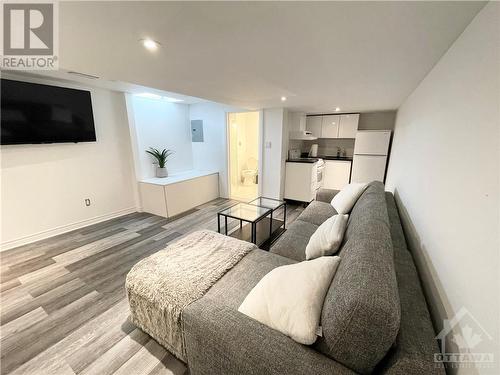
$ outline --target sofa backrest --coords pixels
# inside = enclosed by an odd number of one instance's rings
[[[400,303],[394,265],[391,235],[383,184],[379,182],[372,182],[358,200],[351,213],[343,244],[340,253],[341,261],[325,299],[321,317],[323,336],[316,341],[316,349],[333,359],[360,373],[369,373],[386,354],[396,339],[400,323]]]

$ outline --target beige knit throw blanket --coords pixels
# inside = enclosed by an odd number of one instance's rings
[[[202,297],[208,290],[215,283],[242,258],[252,250],[257,248],[255,244],[246,242],[211,231],[205,230],[190,234],[164,249],[144,259],[135,265],[128,274],[126,280],[126,287],[130,308],[132,322],[138,326],[180,359],[186,362],[186,357],[183,339],[181,316],[183,309],[191,303]]]

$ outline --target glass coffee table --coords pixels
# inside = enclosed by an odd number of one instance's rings
[[[224,217],[224,228],[225,234],[230,236],[254,243],[262,249],[268,250],[272,244],[286,229],[286,202],[279,200],[263,197],[259,197],[248,203],[240,203],[218,212],[218,232],[221,233],[221,217]],[[232,231],[228,234],[228,218],[231,219],[239,220],[239,227]],[[283,221],[277,218],[275,212],[283,207]]]

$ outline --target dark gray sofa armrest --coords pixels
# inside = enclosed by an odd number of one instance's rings
[[[185,308],[183,315],[184,329],[189,369],[191,375],[204,375],[221,374],[230,375],[303,374],[354,375],[353,371],[349,369],[307,346],[297,343],[288,337],[258,322],[235,310],[204,297]]]
[[[316,200],[319,201],[327,203],[330,203],[333,198],[339,191],[339,190],[328,189],[324,189],[322,188],[318,190],[316,196]]]

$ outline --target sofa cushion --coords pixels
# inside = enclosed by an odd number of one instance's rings
[[[378,364],[377,369],[379,373],[388,374],[409,374],[414,373],[432,375],[445,375],[444,367],[437,365],[434,359],[434,353],[439,353],[439,348],[435,339],[435,333],[415,265],[411,254],[407,247],[398,211],[392,193],[385,192],[394,250],[394,259],[401,306],[401,319],[400,328],[395,343],[386,357]]]
[[[294,264],[277,267],[264,276],[245,298],[238,311],[290,337],[295,341],[307,345],[311,345],[316,341],[321,311],[326,293],[330,285],[339,262],[341,258],[328,256]]]
[[[342,242],[348,221],[348,215],[334,215],[319,226],[310,238],[306,248],[306,259],[309,260],[323,256],[332,255],[338,251]]]
[[[189,373],[193,375],[297,375],[311,374],[316,375],[359,375],[348,368],[315,350],[310,346],[299,344],[283,334],[260,323],[239,312],[205,296],[187,307],[183,313],[184,321],[185,339],[188,357]]]
[[[338,190],[337,190],[321,188],[317,191],[316,196],[316,201],[325,202],[330,204],[335,195],[340,191]]]
[[[270,251],[276,254],[299,261],[302,261],[306,259],[305,250],[310,238],[319,226],[302,220],[298,219],[289,225],[288,229],[278,240],[272,247]]]
[[[342,260],[325,299],[321,320],[324,335],[315,344],[317,349],[332,358],[360,373],[370,373],[386,354],[395,340],[400,325],[400,304],[393,259],[393,250],[383,184],[378,182],[372,182],[360,197],[352,210],[342,249],[339,254]]]
[[[272,254],[267,251],[257,249],[252,251],[243,258],[229,271],[210,288],[203,298],[207,297],[214,301],[237,310],[245,298],[255,285],[268,273],[275,268],[281,266],[296,263],[294,260],[280,256],[276,254]]]
[[[334,208],[339,214],[346,214],[350,213],[353,207],[367,186],[367,183],[351,183],[346,186],[338,193],[332,198],[331,204]]]
[[[337,213],[331,204],[317,201],[313,201],[306,207],[302,213],[298,216],[297,220],[301,220],[318,226],[320,225],[329,218],[333,216]]]

